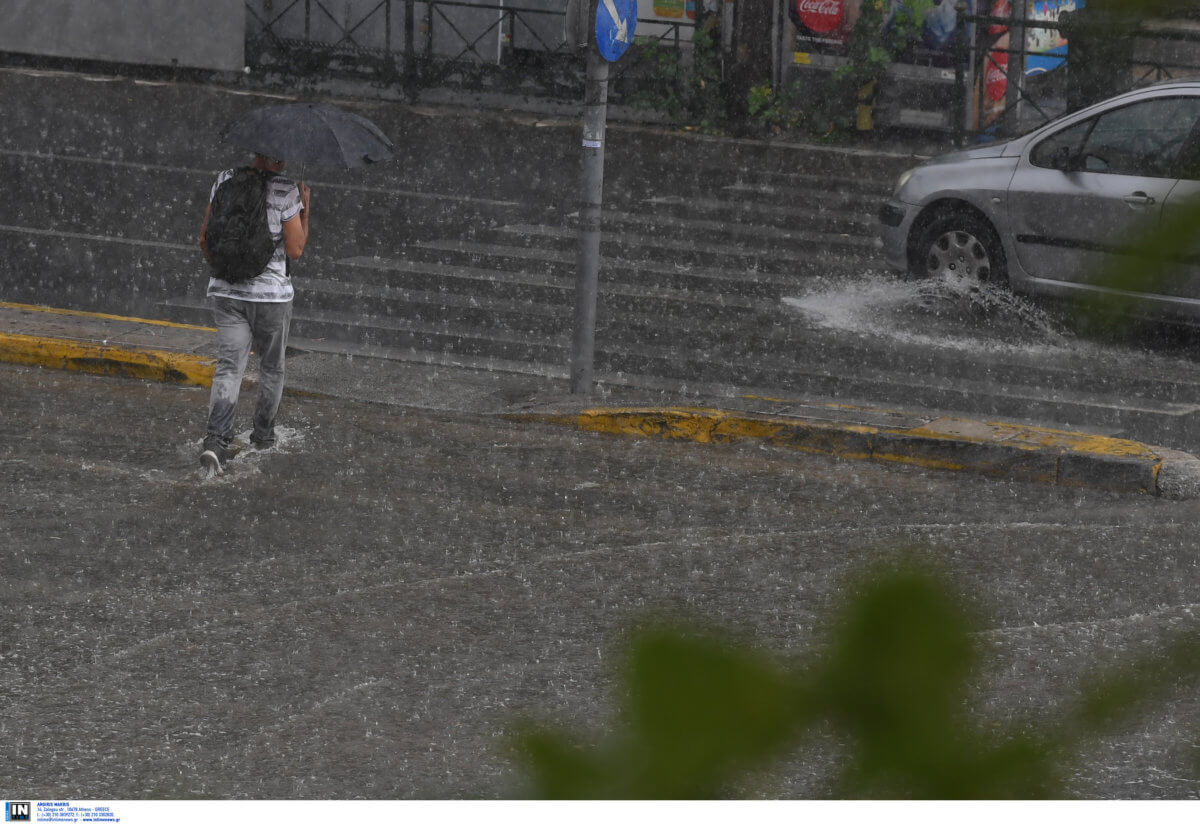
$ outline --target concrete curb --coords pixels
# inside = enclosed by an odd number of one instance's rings
[[[99,374],[116,375],[206,387],[211,385],[215,369],[215,359],[166,351],[126,349],[116,346],[86,343],[76,341],[0,333],[0,361]]]
[[[844,459],[899,463],[933,469],[976,472],[987,476],[1072,487],[1149,494],[1176,499],[1200,497],[1200,460],[1190,455],[1122,439],[1002,423],[992,423],[956,418],[941,418],[924,425],[905,429],[807,420],[752,413],[688,407],[665,408],[661,407],[537,411],[505,414],[504,419],[522,422],[564,425],[586,431],[713,444],[755,439],[783,448]]]
[[[0,361],[107,375],[121,375],[165,382],[210,387],[217,363],[215,357],[195,351],[215,341],[215,329],[160,321],[5,302],[0,302],[0,313],[6,329],[0,331]],[[194,351],[180,351],[181,335],[187,338],[185,347]]]
[[[814,403],[793,414],[771,411],[660,405],[600,408],[553,406],[515,411],[501,404],[479,413],[517,422],[563,425],[586,431],[713,444],[757,440],[782,448],[845,459],[905,464],[930,469],[973,472],[996,478],[1180,499],[1200,497],[1200,459],[1185,453],[1118,438],[953,417],[918,417],[876,409],[840,408],[842,419],[828,420],[828,409]],[[0,302],[0,361],[206,387],[210,386],[215,372],[215,329],[201,326]],[[328,398],[358,397],[352,390],[290,389],[288,393]],[[746,397],[750,404],[770,401]],[[493,391],[467,387],[462,391]]]

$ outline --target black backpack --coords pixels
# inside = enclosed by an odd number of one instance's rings
[[[249,167],[239,168],[217,188],[211,204],[205,237],[211,265],[217,277],[230,283],[244,282],[258,276],[265,270],[273,255],[278,244],[272,237],[267,219],[267,195],[269,183],[274,174]]]

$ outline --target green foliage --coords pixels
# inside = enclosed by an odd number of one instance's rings
[[[688,90],[687,76],[678,51],[664,46],[657,40],[644,41],[636,40],[625,60],[636,61],[642,66],[643,72],[653,78],[653,83],[639,83],[629,96],[629,103],[634,107],[659,111],[668,116],[674,123],[681,124],[687,121],[690,96]]]
[[[773,132],[785,132],[809,127],[814,122],[805,114],[810,114],[814,109],[805,107],[800,103],[803,86],[798,80],[783,87],[776,93],[769,83],[752,87],[749,93],[748,110],[749,116],[761,126]],[[822,121],[826,118],[818,117],[816,121]]]
[[[694,121],[703,128],[712,129],[724,119],[724,92],[722,82],[721,65],[719,15],[709,15],[698,26],[693,35],[693,53],[694,61],[690,113]]]
[[[718,16],[710,15],[694,34],[691,64],[686,64],[678,50],[655,39],[636,40],[625,60],[639,64],[638,74],[648,75],[650,81],[637,83],[627,101],[635,107],[655,110],[667,115],[676,125],[693,125],[705,131],[719,131],[724,117],[724,92],[720,62]]]
[[[774,93],[767,85],[751,87],[747,102],[751,123],[768,132],[800,130],[826,135],[852,130],[864,91],[883,79],[888,65],[920,39],[927,12],[934,6],[933,0],[909,0],[885,29],[885,3],[866,3],[848,41],[848,62],[823,81],[807,80],[813,86],[805,90],[799,80]],[[686,66],[678,51],[653,40],[634,43],[633,56],[653,82],[640,84],[630,95],[630,104],[663,112],[679,125],[692,125],[706,131],[719,131],[727,125],[727,90],[721,68],[719,15],[708,15],[698,26],[693,37],[693,60]]]
[[[885,78],[887,67],[899,56],[920,40],[926,15],[935,4],[930,0],[910,0],[900,7],[890,25],[885,28],[885,16],[890,4],[869,1],[864,4],[847,43],[848,62],[835,70],[828,94],[835,100],[839,116],[833,125],[844,130],[852,121],[853,113],[864,96],[863,89],[869,89],[866,95],[872,95]]]
[[[534,795],[546,798],[718,798],[723,788],[748,770],[767,765],[772,757],[782,753],[805,719],[802,684],[768,657],[746,646],[729,643],[723,636],[665,624],[644,627],[632,641],[624,671],[627,698],[620,735],[596,748],[585,748],[569,737],[528,727],[520,736],[519,748],[533,773]]]
[[[1183,287],[1197,261],[1196,227],[1200,224],[1200,201],[1191,201],[1165,212],[1160,223],[1126,240],[1122,247],[1124,254],[1110,256],[1095,282],[1100,290],[1090,292],[1080,299],[1078,307],[1079,322],[1086,328],[1118,336],[1126,333],[1137,320],[1137,294],[1171,293],[1174,286]]]
[[[851,759],[837,785],[838,796],[849,797],[962,799],[967,798],[1044,798],[1062,795],[1046,744],[1016,729],[1000,736],[983,731],[966,716],[968,688],[980,652],[970,636],[974,625],[948,584],[929,574],[911,569],[891,572],[871,582],[847,608],[834,633],[828,661],[814,673],[818,713],[831,717],[853,742]]]
[[[891,5],[880,2],[866,2],[847,42],[847,61],[823,81],[816,75],[795,81],[774,95],[766,85],[751,89],[748,104],[750,118],[761,128],[769,132],[804,131],[826,138],[836,137],[854,130],[857,126],[860,106],[870,106],[890,64],[920,40],[926,15],[934,5],[933,0],[911,0],[896,13],[889,26],[884,26],[886,14]]]
[[[1116,336],[1125,335],[1137,322],[1137,294],[1169,293],[1181,278],[1188,278],[1182,264],[1189,261],[1193,268],[1197,259],[1196,226],[1200,224],[1200,200],[1179,206],[1165,213],[1159,223],[1139,233],[1136,237],[1124,239],[1123,254],[1112,256],[1101,271],[1096,283],[1101,289],[1087,293],[1078,303],[1077,322],[1092,332]],[[1196,16],[1197,5],[1176,0],[1091,0],[1087,7],[1090,14],[1129,25],[1138,20],[1158,16]]]
[[[864,577],[840,614],[820,657],[804,666],[788,666],[750,644],[719,633],[668,623],[652,623],[634,633],[622,673],[622,706],[616,729],[596,742],[529,723],[515,733],[515,752],[529,778],[528,796],[546,798],[705,799],[731,796],[735,787],[812,737],[815,729],[834,730],[847,749],[831,788],[838,798],[1040,799],[1064,797],[1063,771],[1070,757],[1093,739],[1126,723],[1183,680],[1200,675],[1200,638],[1190,635],[1169,639],[1161,651],[1094,678],[1066,719],[1039,729],[985,723],[968,714],[971,679],[980,656],[973,618],[943,576],[917,566],[904,566]]]

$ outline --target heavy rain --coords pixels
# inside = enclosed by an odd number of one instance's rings
[[[985,210],[1010,195],[990,188],[966,223],[921,187],[966,187],[958,162],[1064,179],[1133,177],[1098,149],[1036,163],[1039,147],[1088,105],[1200,65],[1195,13],[1152,18],[1176,36],[1144,41],[1122,87],[1082,86],[1089,50],[1070,69],[1057,17],[1083,2],[865,4],[854,1],[553,3],[223,0],[195,3],[194,18],[225,22],[186,47],[171,3],[147,1],[144,21],[123,25],[81,0],[20,5],[0,42],[0,389],[5,620],[0,629],[0,782],[12,797],[160,799],[521,799],[541,796],[789,799],[979,797],[1191,800],[1200,795],[1197,659],[1200,372],[1189,276],[1147,274],[1135,289],[1117,263],[1045,272],[1042,262],[1102,242],[1043,237],[1034,205],[992,227]],[[394,149],[382,163],[287,162],[280,196],[296,191],[272,237],[285,245],[287,220],[303,211],[308,243],[279,273],[293,289],[282,401],[268,442],[256,413],[265,338],[255,338],[226,455],[204,463],[219,334],[201,230],[219,174],[262,156],[221,138],[248,111],[291,103],[327,103],[376,125]],[[683,732],[649,755],[628,743],[663,727],[637,703],[644,627],[665,625],[723,637],[708,683],[761,659],[807,684],[793,737],[741,754],[741,739],[715,737],[713,766],[686,775]],[[919,637],[888,642],[931,666],[837,670],[855,610],[887,576],[919,575],[947,599],[948,648],[972,650],[938,670],[938,633],[921,629],[922,605],[892,600]],[[869,716],[839,716],[857,687],[911,673],[919,685],[914,718],[950,679],[952,734],[902,727],[942,758],[871,773]],[[586,57],[570,41],[589,10],[638,24],[610,61],[604,130],[585,126]],[[587,387],[573,382],[588,228],[600,231]],[[1142,691],[1123,704],[1086,703],[1096,679],[1117,671]],[[601,223],[589,225],[587,163],[602,146]],[[663,708],[693,700],[684,665],[665,668]],[[1027,738],[1041,748],[1007,774],[992,757]],[[1182,205],[1143,183],[1119,208]],[[905,227],[906,272],[891,264],[885,226]],[[700,689],[686,728],[721,729]],[[1167,238],[1161,258],[1186,269],[1195,254]],[[959,745],[986,767],[947,773]],[[1165,190],[1187,192],[1195,177],[1180,165]],[[948,237],[967,251],[955,264],[937,252]],[[566,730],[562,752],[530,730]],[[559,764],[575,765],[577,783],[553,784]],[[1181,84],[1170,99],[1200,99],[1200,86]],[[864,36],[888,65],[857,55]],[[1189,120],[1179,165],[1198,139]],[[766,701],[751,689],[728,703]],[[1106,133],[1100,109],[1087,134]]]

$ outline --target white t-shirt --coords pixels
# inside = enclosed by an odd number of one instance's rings
[[[250,280],[232,284],[215,277],[210,278],[207,292],[208,296],[226,297],[255,302],[286,302],[293,299],[294,292],[287,270],[287,261],[282,238],[282,224],[298,215],[302,208],[299,191],[295,182],[285,177],[277,175],[268,182],[267,203],[268,227],[277,245],[274,254],[262,274]],[[233,175],[235,169],[229,169],[219,175],[210,193],[210,203],[220,185]]]

